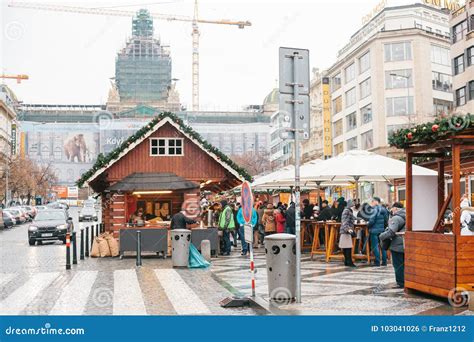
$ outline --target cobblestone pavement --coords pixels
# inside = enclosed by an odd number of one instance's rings
[[[302,263],[302,304],[288,303],[276,303],[269,301],[266,279],[265,256],[262,248],[255,252],[257,296],[262,307],[222,308],[218,301],[233,295],[250,295],[249,259],[241,256],[238,249],[231,256],[214,258],[210,269],[173,269],[169,258],[165,259],[144,255],[142,268],[135,267],[135,258],[88,258],[73,265],[71,270],[65,270],[65,246],[58,242],[29,247],[27,240],[27,224],[8,230],[0,231],[0,314],[49,315],[211,315],[264,315],[268,314],[285,315],[408,315],[423,314],[466,315],[471,313],[464,308],[453,308],[443,301],[418,295],[407,295],[400,289],[393,288],[394,282],[393,270],[390,266],[374,268],[361,265],[355,269],[346,268],[338,262],[326,263],[320,258],[311,261],[306,255]]]

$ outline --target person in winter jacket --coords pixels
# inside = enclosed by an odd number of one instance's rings
[[[382,249],[382,264],[380,264],[379,240],[378,236],[384,231],[386,226],[388,223],[389,214],[387,210],[381,205],[381,201],[379,197],[374,197],[372,203],[373,212],[371,213],[370,218],[368,222],[370,245],[371,249],[374,254],[375,258],[375,266],[387,266],[387,256],[386,251]]]
[[[397,285],[402,288],[404,287],[404,251],[403,238],[395,233],[406,231],[405,230],[406,216],[405,210],[402,203],[396,201],[391,208],[392,218],[389,220],[388,227],[379,237],[381,242],[387,239],[391,239],[390,248]]]
[[[332,213],[327,200],[323,200],[325,201],[322,201],[322,208],[318,216],[318,221],[326,221],[331,220]]]
[[[235,229],[235,224],[233,210],[228,204],[226,200],[221,201],[221,206],[222,210],[219,216],[218,227],[219,230],[223,231],[223,238],[224,242],[223,255],[230,255],[231,248],[230,233],[232,231]]]
[[[264,213],[262,219],[262,223],[264,226],[265,235],[269,235],[275,233],[276,229],[276,224],[274,215],[274,211],[273,206],[270,202],[267,206],[267,209],[264,210]]]
[[[277,228],[276,229],[277,233],[284,233],[285,231],[285,224],[286,220],[283,214],[281,209],[276,209],[274,212],[276,224],[277,224]]]
[[[311,204],[310,203],[309,199],[304,199],[303,202],[303,213],[302,218],[307,219],[311,219],[311,218],[313,215],[313,207],[315,207]]]
[[[287,210],[285,214],[286,221],[285,223],[285,227],[286,233],[295,235],[296,226],[295,221],[296,223],[296,213],[295,204],[296,203],[292,202]]]
[[[242,207],[240,207],[237,213],[237,220],[239,227],[239,234],[241,241],[242,246],[242,250],[241,255],[246,255],[249,251],[249,245],[245,240],[244,228],[245,222],[243,215],[243,211]],[[257,212],[253,207],[252,209],[252,213],[250,225],[254,228],[257,226],[258,220],[258,216]]]
[[[350,198],[347,203],[343,202],[339,204],[345,208],[342,213],[341,220],[339,246],[343,252],[344,258],[344,265],[351,267],[356,267],[352,259],[352,236],[354,233],[354,228],[355,218],[353,212],[354,203]]]

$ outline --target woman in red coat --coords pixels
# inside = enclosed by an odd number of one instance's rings
[[[277,233],[284,233],[285,229],[285,222],[286,220],[281,210],[282,209],[276,209],[274,213],[276,224],[277,222]]]

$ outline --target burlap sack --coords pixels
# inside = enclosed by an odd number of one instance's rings
[[[105,240],[107,241],[110,252],[112,257],[115,257],[119,255],[119,246],[117,241],[113,236],[112,234],[108,234],[105,236]]]
[[[99,237],[95,237],[93,241],[92,248],[91,246],[90,256],[93,257],[99,257],[100,255],[99,245],[97,240],[98,238]]]
[[[99,250],[100,257],[106,257],[111,256],[111,254],[109,246],[107,242],[107,240],[102,237],[97,237],[96,240],[98,242]]]

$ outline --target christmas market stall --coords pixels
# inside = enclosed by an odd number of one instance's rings
[[[465,116],[455,116],[437,119],[433,122],[399,130],[389,138],[390,145],[404,150],[406,155],[406,222],[405,245],[405,289],[418,291],[450,299],[455,302],[462,301],[467,290],[472,294],[474,290],[474,233],[464,219],[466,211],[474,209],[462,192],[461,182],[465,175],[474,174],[474,118],[469,114]],[[437,180],[429,180],[413,176],[413,163],[436,162],[438,174]],[[446,187],[444,180],[451,177],[452,187]]]
[[[121,252],[129,248],[133,250],[135,246],[127,246],[126,241],[122,241],[122,237],[134,230],[139,229],[145,234],[153,228],[156,234],[151,240],[160,239],[157,234],[169,229],[171,217],[183,209],[187,215],[199,221],[199,199],[202,192],[217,193],[231,189],[247,180],[251,179],[250,175],[217,149],[208,143],[197,133],[172,113],[162,113],[126,140],[121,145],[106,156],[100,155],[92,168],[84,174],[78,182],[79,186],[89,185],[102,198],[102,220],[107,231],[113,233],[115,237],[120,237]],[[158,241],[151,241],[150,244],[154,252],[162,252],[164,247],[159,247]],[[150,241],[143,234],[142,238],[145,243]],[[209,224],[202,221],[199,228]],[[217,231],[214,227],[215,235],[217,241]],[[146,245],[142,250],[146,252]]]

